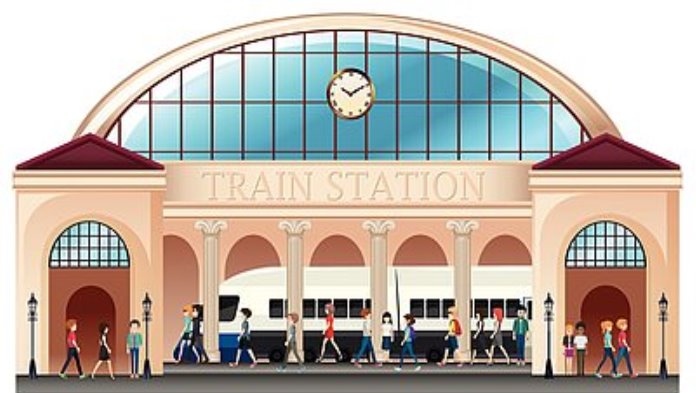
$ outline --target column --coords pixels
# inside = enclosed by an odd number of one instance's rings
[[[284,230],[287,235],[286,281],[287,301],[287,308],[286,312],[295,312],[302,316],[303,306],[302,308],[304,283],[304,274],[303,235],[305,231],[311,228],[310,222],[302,220],[287,220],[279,222],[279,229]],[[303,317],[296,326],[296,333],[298,352],[303,356]]]
[[[453,220],[446,223],[447,229],[453,230],[454,240],[454,279],[455,303],[457,307],[462,329],[462,334],[459,339],[460,355],[467,356],[469,360],[471,356],[471,336],[470,332],[471,322],[470,308],[471,290],[471,232],[479,227],[478,222],[471,220]]]
[[[212,362],[220,361],[219,346],[219,238],[220,231],[227,229],[227,222],[220,220],[200,220],[195,223],[195,228],[201,231],[204,238],[204,244],[202,282],[202,286],[204,290],[203,302],[204,308],[203,332],[204,342],[204,347]]]
[[[373,331],[373,342],[376,352],[382,352],[381,345],[382,338],[381,323],[381,316],[383,312],[387,311],[388,305],[388,259],[387,236],[388,232],[394,229],[395,225],[393,221],[385,220],[368,220],[363,223],[363,228],[370,232],[370,247],[371,251],[370,258],[370,282],[371,316]],[[394,321],[401,317],[397,315],[393,315]]]

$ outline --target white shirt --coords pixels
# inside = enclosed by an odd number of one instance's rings
[[[382,329],[382,336],[392,338],[393,332],[393,325],[390,323],[383,323],[381,327]]]
[[[372,332],[371,325],[371,321],[369,318],[365,318],[363,322],[363,332],[362,330],[363,337],[370,337]]]
[[[583,336],[575,336],[574,338],[574,342],[576,349],[583,350],[585,350],[588,340],[586,336],[582,335]]]

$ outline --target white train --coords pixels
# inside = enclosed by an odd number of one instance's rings
[[[225,281],[220,287],[220,346],[225,361],[234,353],[242,320],[238,313],[243,306],[252,310],[251,324],[254,347],[257,352],[276,361],[282,357],[285,323],[286,308],[285,268],[279,267],[257,269],[241,273]],[[324,304],[332,303],[336,306],[335,319],[336,339],[347,358],[358,345],[361,327],[360,310],[364,307],[370,308],[369,267],[306,267],[305,271],[303,311],[305,338],[305,354],[309,362],[318,355],[321,342],[321,332],[324,327]],[[447,308],[454,304],[453,271],[451,267],[419,267],[390,267],[388,273],[388,310],[373,310],[379,313],[390,311],[396,324],[400,315],[410,312],[416,317],[417,338],[416,351],[432,360],[439,359],[444,347],[443,335],[447,328]],[[477,267],[472,268],[472,318],[470,322],[473,331],[476,324],[473,315],[479,312],[484,318],[486,329],[493,328],[492,309],[498,307],[504,310],[503,330],[510,331],[518,306],[523,305],[528,309],[529,318],[533,317],[531,296],[532,272],[531,267]],[[506,331],[506,345],[512,353],[515,349]],[[400,304],[397,308],[397,291]]]

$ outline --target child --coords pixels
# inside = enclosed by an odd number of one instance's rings
[[[371,312],[369,308],[363,308],[360,313],[361,317],[363,318],[363,322],[362,335],[360,347],[354,359],[353,363],[357,368],[361,368],[362,366],[359,362],[363,355],[367,351],[368,355],[368,359],[371,352],[373,359],[375,358],[372,342]]]
[[[517,317],[513,324],[513,331],[512,338],[516,343],[517,357],[516,364],[519,366],[523,366],[526,364],[525,357],[526,340],[529,330],[529,324],[526,318],[526,308],[523,306],[519,306],[517,310]]]
[[[461,334],[461,325],[456,315],[456,308],[453,306],[448,308],[448,315],[449,319],[448,326],[448,331],[444,338],[447,343],[447,346],[444,351],[444,355],[442,359],[438,364],[439,367],[443,367],[446,365],[449,354],[451,353],[453,358],[455,357],[455,353],[458,348],[458,338]]]
[[[617,320],[616,325],[620,331],[618,335],[618,341],[619,349],[616,362],[617,371],[620,363],[623,358],[625,358],[630,377],[635,379],[638,375],[633,372],[630,356],[631,348],[628,343],[628,336],[627,332],[628,328],[628,323],[627,319],[622,318]]]
[[[248,321],[252,314],[251,310],[247,308],[242,308],[239,312],[243,315],[244,319],[241,325],[241,329],[236,359],[234,363],[229,363],[230,367],[238,367],[240,359],[243,351],[247,351],[252,361],[250,368],[254,368],[257,364],[251,344],[250,326]]]
[[[288,329],[287,330],[285,343],[284,344],[286,348],[285,354],[283,362],[281,366],[277,368],[277,371],[282,372],[286,371],[289,355],[291,350],[299,364],[301,373],[305,368],[303,360],[300,356],[297,349],[296,334],[296,325],[299,320],[299,315],[295,312],[287,314]]]
[[[143,341],[142,336],[139,330],[141,325],[138,319],[132,319],[129,324],[129,333],[126,342],[127,344],[126,351],[129,356],[130,366],[130,379],[139,379],[139,351]]]
[[[102,363],[106,361],[108,368],[111,380],[115,380],[113,373],[112,365],[111,360],[111,349],[107,342],[107,335],[109,330],[109,326],[105,323],[101,323],[99,326],[100,339],[99,341],[100,345],[99,354],[98,360],[91,374],[91,378],[94,379],[95,378],[95,374],[102,364]]]
[[[79,354],[80,352],[80,347],[78,346],[76,334],[77,328],[77,321],[74,319],[70,319],[66,321],[66,328],[68,332],[66,341],[67,345],[67,356],[59,374],[60,379],[67,379],[65,372],[72,358],[74,357],[80,379],[86,378],[86,376],[83,372],[81,366]]]
[[[575,350],[574,349],[574,326],[571,324],[566,324],[565,330],[565,334],[562,340],[563,348],[563,354],[565,361],[565,375],[572,375],[573,371],[573,359]]]
[[[586,327],[584,321],[580,321],[575,324],[575,331],[574,342],[576,355],[577,369],[577,376],[584,376],[586,351],[588,340],[587,336],[585,335],[585,331]]]
[[[602,367],[607,359],[610,359],[612,364],[612,369],[611,374],[613,378],[619,378],[622,376],[617,373],[616,364],[613,354],[616,351],[612,343],[612,331],[613,325],[612,321],[606,320],[601,322],[600,326],[603,333],[603,340],[604,352],[603,357],[596,371],[595,376],[598,378],[603,378],[600,372]]]
[[[503,313],[503,308],[495,308],[491,311],[493,311],[494,319],[494,330],[490,337],[491,341],[491,344],[489,352],[489,358],[488,365],[491,366],[493,365],[493,359],[495,347],[499,348],[505,357],[508,365],[510,364],[510,359],[506,350],[503,345],[502,329]]]
[[[192,344],[193,321],[192,314],[193,309],[191,305],[185,305],[182,311],[183,313],[183,323],[184,325],[182,330],[178,356],[175,363],[180,363],[186,347],[190,347],[196,357],[196,363],[200,362],[200,357],[196,348],[190,344]]]
[[[343,357],[340,349],[335,340],[334,321],[334,316],[335,308],[332,303],[325,304],[325,312],[326,316],[325,321],[325,327],[323,331],[323,337],[322,346],[319,358],[315,362],[319,363],[323,360],[327,343],[330,342],[335,350],[338,358],[338,362],[342,361]]]
[[[419,371],[421,368],[419,364],[413,348],[415,340],[415,330],[413,326],[416,321],[412,314],[408,313],[403,316],[406,325],[403,331],[404,336],[401,342],[402,347],[400,357],[400,362],[399,366],[395,368],[395,371],[400,372],[403,368],[403,364],[404,356],[407,352],[414,360],[415,364],[415,371]]]
[[[382,362],[388,362],[390,358],[390,354],[394,337],[394,330],[392,316],[389,312],[384,312],[382,316],[382,343],[381,348],[385,353]],[[381,363],[378,363],[378,366],[381,366]]]

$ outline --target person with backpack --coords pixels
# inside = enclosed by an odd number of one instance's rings
[[[517,357],[516,364],[519,366],[523,366],[526,364],[525,357],[526,340],[529,332],[529,324],[526,318],[526,309],[523,305],[517,308],[517,317],[513,324],[513,332],[512,339],[516,341]]]
[[[415,371],[419,371],[421,369],[414,351],[414,344],[416,336],[415,330],[413,326],[416,321],[412,314],[408,313],[403,316],[405,323],[405,327],[403,331],[403,338],[401,342],[402,347],[400,357],[400,362],[398,367],[395,367],[395,371],[400,372],[403,368],[403,363],[405,354],[407,353],[414,359],[415,365]]]
[[[448,331],[444,338],[447,344],[447,345],[444,351],[444,355],[441,361],[437,363],[439,367],[444,367],[446,364],[450,353],[452,354],[453,360],[458,349],[458,338],[462,333],[461,325],[459,320],[456,315],[456,307],[453,306],[448,308],[448,315],[449,319],[448,326]]]

